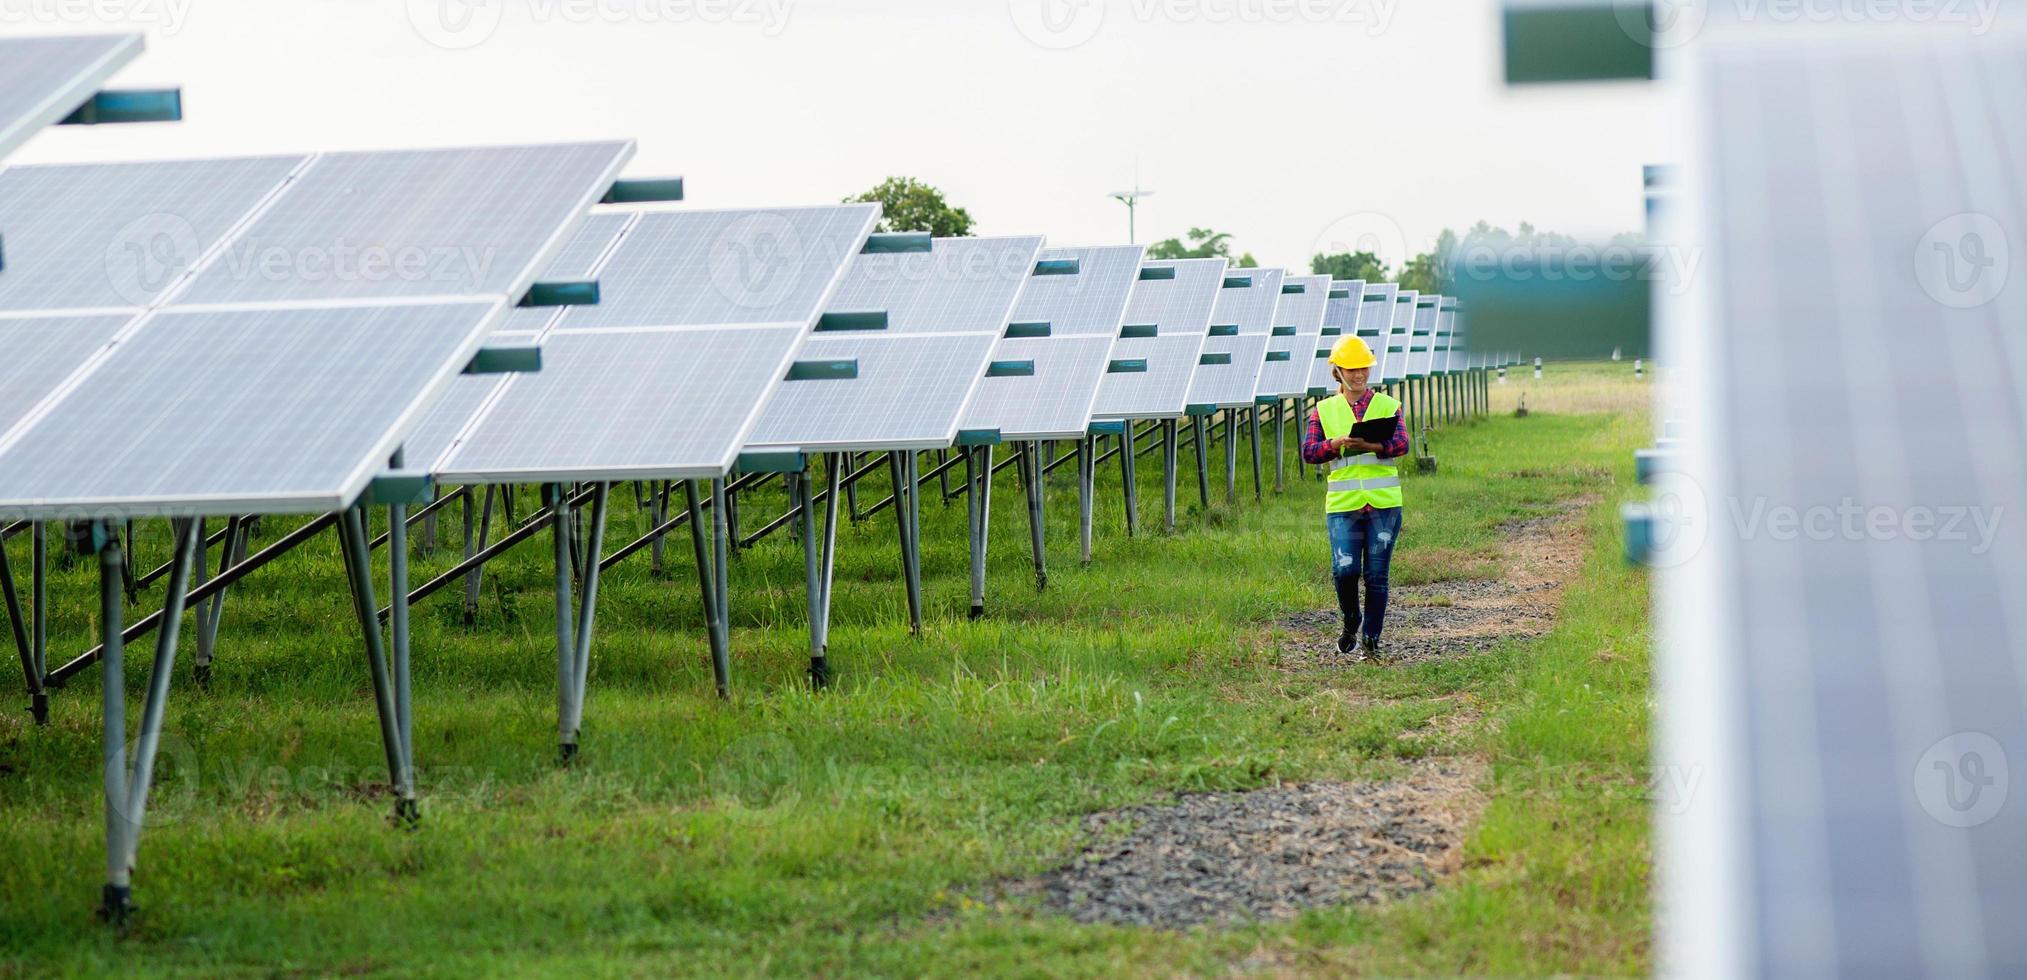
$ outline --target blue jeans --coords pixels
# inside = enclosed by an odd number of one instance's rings
[[[1366,638],[1376,640],[1382,632],[1389,590],[1388,579],[1391,556],[1401,528],[1402,508],[1385,508],[1363,512],[1331,513],[1327,515],[1334,582],[1347,633],[1362,631]],[[1366,592],[1365,615],[1361,617],[1357,584],[1362,577]]]

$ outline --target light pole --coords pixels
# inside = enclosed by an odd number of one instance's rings
[[[1137,244],[1136,212],[1138,200],[1156,193],[1155,191],[1138,189],[1137,182],[1135,189],[1128,191],[1113,192],[1110,197],[1123,203],[1127,206],[1129,213],[1129,244]]]

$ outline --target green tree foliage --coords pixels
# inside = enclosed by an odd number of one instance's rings
[[[1251,253],[1244,253],[1236,258],[1232,257],[1230,241],[1232,237],[1229,233],[1217,232],[1207,228],[1191,228],[1188,233],[1189,244],[1185,244],[1181,239],[1171,238],[1156,243],[1148,248],[1146,257],[1150,259],[1179,259],[1223,257],[1231,260],[1235,266],[1250,268],[1259,265]]]
[[[1316,254],[1311,261],[1311,274],[1328,275],[1334,279],[1343,281],[1358,280],[1374,283],[1390,281],[1385,264],[1373,253],[1368,251],[1361,251],[1354,253]]]
[[[928,232],[937,237],[958,237],[970,234],[974,219],[965,209],[949,206],[941,190],[910,177],[891,177],[867,192],[846,199],[846,203],[869,202],[882,204],[883,216],[876,230],[882,232]]]

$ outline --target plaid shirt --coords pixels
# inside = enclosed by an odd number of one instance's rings
[[[1327,448],[1327,441],[1318,412],[1313,409],[1308,418],[1307,429],[1301,445],[1300,455],[1305,464],[1320,465],[1331,463],[1342,455]],[[1410,448],[1407,420],[1404,411],[1395,432],[1376,455],[1384,460],[1405,456]],[[1356,420],[1363,421],[1374,392],[1368,387],[1351,407]]]

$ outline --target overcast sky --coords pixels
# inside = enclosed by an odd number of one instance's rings
[[[34,139],[14,161],[99,160],[630,137],[640,144],[630,175],[682,174],[697,207],[831,202],[897,174],[935,183],[977,217],[979,234],[1043,233],[1058,245],[1124,241],[1126,212],[1105,194],[1139,183],[1158,192],[1140,208],[1141,242],[1207,225],[1230,233],[1265,265],[1305,265],[1313,251],[1363,241],[1393,261],[1479,219],[1602,236],[1641,227],[1640,166],[1673,153],[1659,101],[1641,84],[1508,91],[1499,81],[1497,0],[490,0],[0,0],[0,31],[14,34],[145,29],[149,50],[115,84],[182,86],[188,120],[180,124],[56,129]]]

